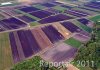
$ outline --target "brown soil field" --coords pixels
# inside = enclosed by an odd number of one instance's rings
[[[43,49],[47,47],[51,47],[52,45],[52,43],[51,42],[41,29],[42,28],[34,28],[36,29],[32,29],[31,31],[36,40],[41,48]]]
[[[66,40],[67,37],[68,39],[71,34],[71,32],[64,27],[58,22],[57,22],[53,24],[52,23],[53,27],[55,27],[58,31],[59,32],[63,35]]]
[[[90,37],[85,36],[81,34],[76,34],[72,37],[75,39],[79,41],[84,43],[85,42],[89,41],[90,39]]]
[[[64,43],[60,43],[62,44],[59,44],[55,46],[52,48],[51,48],[43,53],[41,56],[44,60],[52,62],[56,62],[69,61],[73,59],[74,58],[77,51],[77,49],[71,46]]]

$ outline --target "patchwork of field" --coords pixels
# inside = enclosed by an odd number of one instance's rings
[[[12,64],[15,64],[26,59],[32,57],[30,56],[39,55],[46,60],[48,60],[48,58],[45,58],[49,56],[50,52],[50,50],[54,52],[54,55],[52,55],[50,59],[52,61],[62,61],[67,60],[67,61],[75,57],[75,53],[76,54],[78,49],[82,44],[83,43],[89,41],[90,37],[91,37],[89,33],[90,32],[88,32],[84,30],[80,27],[77,26],[73,23],[69,21],[65,22],[60,23],[56,23],[49,25],[42,26],[34,28],[26,29],[24,29],[20,30],[7,33],[3,33],[0,34],[1,40],[0,44],[1,46],[0,45],[1,48],[5,47],[1,45],[3,45],[2,41],[3,42],[5,42],[9,43],[8,44],[3,44],[5,45],[7,45],[6,48],[8,45],[9,44],[9,48],[8,47],[10,53],[7,55],[10,55],[9,58],[10,61],[8,61]],[[57,48],[61,47],[61,48],[65,47],[65,52],[57,52],[53,49]],[[3,49],[1,49],[1,55],[4,56]],[[64,41],[65,42],[60,44],[62,45],[56,45],[57,43],[62,42]],[[62,57],[67,53],[66,57],[65,57],[61,59],[59,58]],[[59,54],[61,53],[61,54],[63,53],[63,55],[61,56],[57,55]],[[7,36],[7,41],[2,39],[5,39]],[[43,50],[44,52],[42,55],[41,53]],[[43,55],[45,53],[47,53],[47,55]],[[71,24],[69,27],[69,23]],[[69,50],[67,50],[68,48],[69,46]],[[4,37],[5,35],[6,34],[6,37]],[[48,50],[45,49],[49,48],[48,49]],[[6,55],[5,57],[7,57]],[[52,57],[54,56],[56,57]],[[2,60],[3,62],[3,59]]]
[[[100,15],[98,15],[98,11],[95,11],[95,9],[91,10],[89,9],[85,9],[85,11],[82,10],[84,10],[83,6],[81,7],[76,7],[67,5],[62,3],[56,2],[52,2],[50,3],[39,4],[23,5],[19,4],[21,5],[10,6],[0,7],[0,10],[2,10],[3,16],[7,15],[7,17],[2,17],[0,20],[0,67],[1,65],[0,70],[4,70],[9,68],[13,66],[15,64],[24,60],[29,59],[33,56],[37,55],[42,57],[44,60],[49,61],[57,62],[64,61],[69,61],[73,60],[78,50],[81,46],[82,44],[87,42],[91,39],[91,35],[92,29],[95,24],[94,22],[100,20]],[[98,7],[97,8],[98,10]]]
[[[1,30],[0,32],[7,31],[7,30],[11,31],[15,29],[16,30],[18,29],[19,30],[23,28],[29,28],[31,26],[41,25],[49,23],[59,22],[63,21],[72,20],[76,18],[79,18],[91,16],[98,14],[100,13],[97,11],[94,10],[96,9],[91,10],[87,9],[85,9],[85,11],[83,6],[81,7],[82,6],[76,7],[72,6],[57,2],[49,2],[51,3],[46,3],[34,4],[26,5],[20,4],[13,6],[4,6],[3,8],[3,5],[0,9],[1,10],[2,10],[0,14],[2,14],[0,22],[0,30]],[[78,25],[84,28],[88,29],[90,28],[83,26],[85,25]],[[82,19],[78,21],[81,21],[79,22],[83,21],[83,20],[88,22],[88,20]],[[87,24],[91,27],[93,25],[91,24]],[[3,18],[4,15],[5,16],[4,19]]]

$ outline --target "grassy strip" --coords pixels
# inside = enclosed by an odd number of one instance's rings
[[[37,22],[32,22],[31,21],[30,26],[35,26],[41,24]]]
[[[74,24],[83,30],[84,30],[90,33],[92,32],[92,29],[85,25],[75,20],[74,21],[75,23]]]
[[[60,6],[56,6],[54,7],[53,8],[59,11],[63,12],[68,9]]]
[[[25,15],[32,18],[36,20],[40,20],[40,19],[36,17],[24,12],[16,9],[15,11],[23,14],[24,15]]]
[[[67,16],[73,17],[73,19],[78,17],[65,13],[63,13]]]
[[[3,45],[0,46],[1,52],[0,52],[2,56],[0,59],[2,62],[1,64],[0,62],[1,68],[0,66],[1,69],[0,70],[3,70],[8,68],[12,66],[13,64],[12,54],[11,51],[10,46],[8,33],[3,33],[0,37],[3,37],[0,39],[0,43]]]
[[[4,49],[5,53],[4,56],[5,54],[4,59],[5,57],[4,61],[5,59],[4,66],[5,64],[4,68],[8,68],[12,66],[13,65],[13,61],[11,48],[9,38],[9,33],[5,33],[4,36]]]
[[[35,5],[32,6],[35,7],[42,10],[42,9],[46,8],[46,7],[39,4]]]
[[[3,66],[2,68],[3,64],[2,66],[3,60],[2,62],[3,57],[3,53],[2,46],[2,42],[3,38],[1,37],[4,35],[0,34],[0,70],[3,70]]]

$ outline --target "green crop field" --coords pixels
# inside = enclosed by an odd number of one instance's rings
[[[81,46],[81,42],[78,41],[73,38],[71,38],[69,39],[63,42],[65,42],[65,43],[77,48],[79,48]]]
[[[53,8],[62,12],[63,12],[68,9],[65,8],[60,6],[57,6],[53,7]]]
[[[86,26],[83,24],[75,20],[74,21],[75,23],[74,24],[83,30],[87,31],[87,32],[91,33],[92,29],[87,26]]]
[[[98,16],[91,17],[90,20],[95,21],[93,22],[100,21],[100,15],[96,15]]]
[[[35,5],[32,6],[35,7],[39,9],[43,9],[46,8],[46,7],[39,4]]]

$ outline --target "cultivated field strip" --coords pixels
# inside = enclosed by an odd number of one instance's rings
[[[67,62],[73,59],[74,58],[77,51],[77,48],[75,48],[67,44],[63,43],[62,44],[56,45],[52,48],[43,53],[41,56],[44,60],[48,61],[52,62],[50,61],[57,62],[67,61]]]
[[[95,2],[94,4],[92,3],[89,5],[88,6],[86,5],[79,7],[68,6],[68,5],[62,3],[56,2],[52,2],[54,3],[49,3],[30,5],[26,6],[25,4],[23,5],[4,7],[0,8],[3,14],[8,15],[6,18],[0,20],[0,33],[1,31],[0,36],[0,70],[4,70],[5,69],[7,70],[15,64],[17,63],[35,56],[36,55],[41,56],[44,60],[49,61],[57,62],[66,61],[70,61],[74,59],[78,49],[80,48],[83,43],[85,43],[91,39],[91,34],[94,23],[92,21],[99,21],[100,20],[100,16],[95,16],[97,17],[86,19],[89,17],[87,16],[93,17],[94,13],[95,15],[99,13],[99,5],[98,6],[94,6]],[[3,34],[3,31],[8,31],[4,33]],[[32,27],[30,26],[35,26],[37,27]],[[35,25],[40,25],[38,26]],[[93,20],[91,21],[89,20]],[[95,9],[92,9],[93,8]],[[90,12],[91,11],[93,12]],[[70,20],[71,19],[73,20]],[[52,24],[49,24],[50,23]]]
[[[16,43],[13,32],[12,32],[10,33],[9,34],[10,41],[11,47],[12,55],[14,63],[16,63],[20,60],[18,52]]]
[[[65,38],[63,36],[61,33],[59,33],[57,29],[56,29],[51,25],[47,26],[45,26],[41,28],[43,31],[45,33],[52,43],[58,42],[59,41]]]
[[[94,9],[90,11],[89,9],[88,11],[88,9],[84,11],[84,10],[79,7],[75,7],[71,6],[61,3],[61,4],[57,2],[57,5],[54,1],[53,4],[51,1],[51,3],[35,4],[36,5],[32,4],[34,5],[30,4],[32,5],[29,4],[28,6],[24,4],[25,5],[21,4],[20,4],[13,6],[14,5],[10,6],[2,7],[0,9],[3,11],[1,12],[7,16],[8,15],[9,17],[5,19],[2,19],[0,22],[3,24],[0,24],[3,27],[0,27],[1,28],[0,31],[1,32],[9,30],[18,29],[23,28],[29,26],[35,26],[39,24],[42,25],[40,24],[45,24],[50,23],[62,21],[73,19],[76,17],[86,17],[90,16],[94,14],[99,14],[96,12],[94,12]],[[89,32],[91,32],[91,30],[87,27],[81,24],[82,25],[79,25],[81,28]],[[92,6],[94,8],[93,6],[97,4],[95,3],[93,4],[92,2],[89,6],[89,7]],[[95,13],[91,14],[91,11]],[[86,3],[87,9],[88,7]],[[89,25],[87,26],[91,26],[93,25]],[[97,7],[100,5],[95,6]],[[40,7],[42,8],[39,8]]]
[[[12,54],[10,46],[9,38],[9,34],[7,33],[3,33],[5,34],[0,34],[0,70],[3,70],[3,68],[8,68],[12,66],[13,64]]]
[[[55,27],[58,31],[58,32],[62,34],[63,36],[64,38],[65,36],[65,39],[69,38],[69,37],[71,34],[71,32],[67,29],[64,27],[58,22],[59,23],[56,23],[52,24],[54,28]]]
[[[79,41],[84,43],[89,41],[90,39],[90,37],[85,36],[81,34],[78,34],[78,33],[74,35],[73,38]]]
[[[22,46],[19,39],[17,32],[13,32],[15,39],[18,52],[20,59],[21,60],[25,59],[25,57],[23,51]]]
[[[76,20],[83,24],[91,28],[93,28],[94,22],[90,21],[91,20],[84,18],[80,18],[82,19],[78,19]]]
[[[47,47],[51,47],[52,43],[51,42],[41,29],[42,28],[35,28],[37,29],[32,29],[31,31],[36,40],[41,48],[44,49]]]
[[[36,54],[45,49],[49,47],[52,47],[52,43],[51,42],[45,34],[41,29],[42,28],[35,28],[37,29],[26,30],[22,30],[11,32],[9,34],[10,41],[12,54],[14,63],[16,63],[26,59],[27,58],[31,57],[31,56]]]

